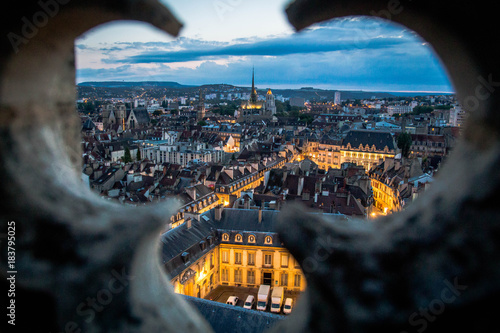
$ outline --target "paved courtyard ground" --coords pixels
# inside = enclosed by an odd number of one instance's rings
[[[222,303],[226,303],[227,299],[231,296],[237,296],[239,299],[236,306],[242,307],[248,295],[253,295],[255,298],[255,303],[252,309],[256,311],[256,307],[258,288],[253,288],[230,286],[219,286],[211,291],[205,298],[205,299],[214,301]],[[293,299],[293,306],[301,295],[297,292],[285,291],[284,299],[289,297]],[[265,312],[270,312],[270,303],[269,301]],[[282,312],[279,313],[282,314]]]

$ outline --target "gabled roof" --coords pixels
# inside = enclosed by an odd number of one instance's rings
[[[140,109],[134,109],[129,113],[133,113],[134,114],[136,119],[137,119],[138,124],[145,125],[143,124],[147,124],[151,121],[150,120],[149,114],[147,110],[142,108]]]

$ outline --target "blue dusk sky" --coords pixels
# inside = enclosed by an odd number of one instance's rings
[[[325,89],[385,91],[454,92],[445,70],[429,45],[413,32],[401,26],[372,17],[348,17],[315,25],[299,33],[295,32],[285,17],[284,10],[288,0],[180,0],[169,0],[164,2],[185,25],[178,38],[173,38],[146,24],[135,22],[118,22],[102,26],[88,32],[75,41],[77,72],[77,83],[88,81],[173,81],[187,85],[218,84],[222,83],[248,87],[251,83],[252,67],[255,67],[255,79],[257,88],[298,88],[306,86]]]

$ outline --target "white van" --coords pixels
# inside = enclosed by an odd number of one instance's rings
[[[286,298],[283,309],[283,313],[287,314],[291,313],[293,305],[292,307],[293,300],[291,299],[293,298]]]
[[[237,296],[230,296],[227,301],[226,304],[235,305],[237,304],[238,300],[239,300]]]
[[[248,295],[246,299],[243,307],[247,309],[252,309],[253,306],[255,301],[255,297],[252,295]]]

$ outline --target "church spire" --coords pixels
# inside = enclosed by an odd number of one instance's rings
[[[252,94],[255,89],[254,80],[254,66],[252,69]]]
[[[252,73],[252,89],[250,97],[250,102],[253,104],[257,103],[257,98],[258,100],[257,93],[255,88],[254,79],[254,68],[253,66]]]

